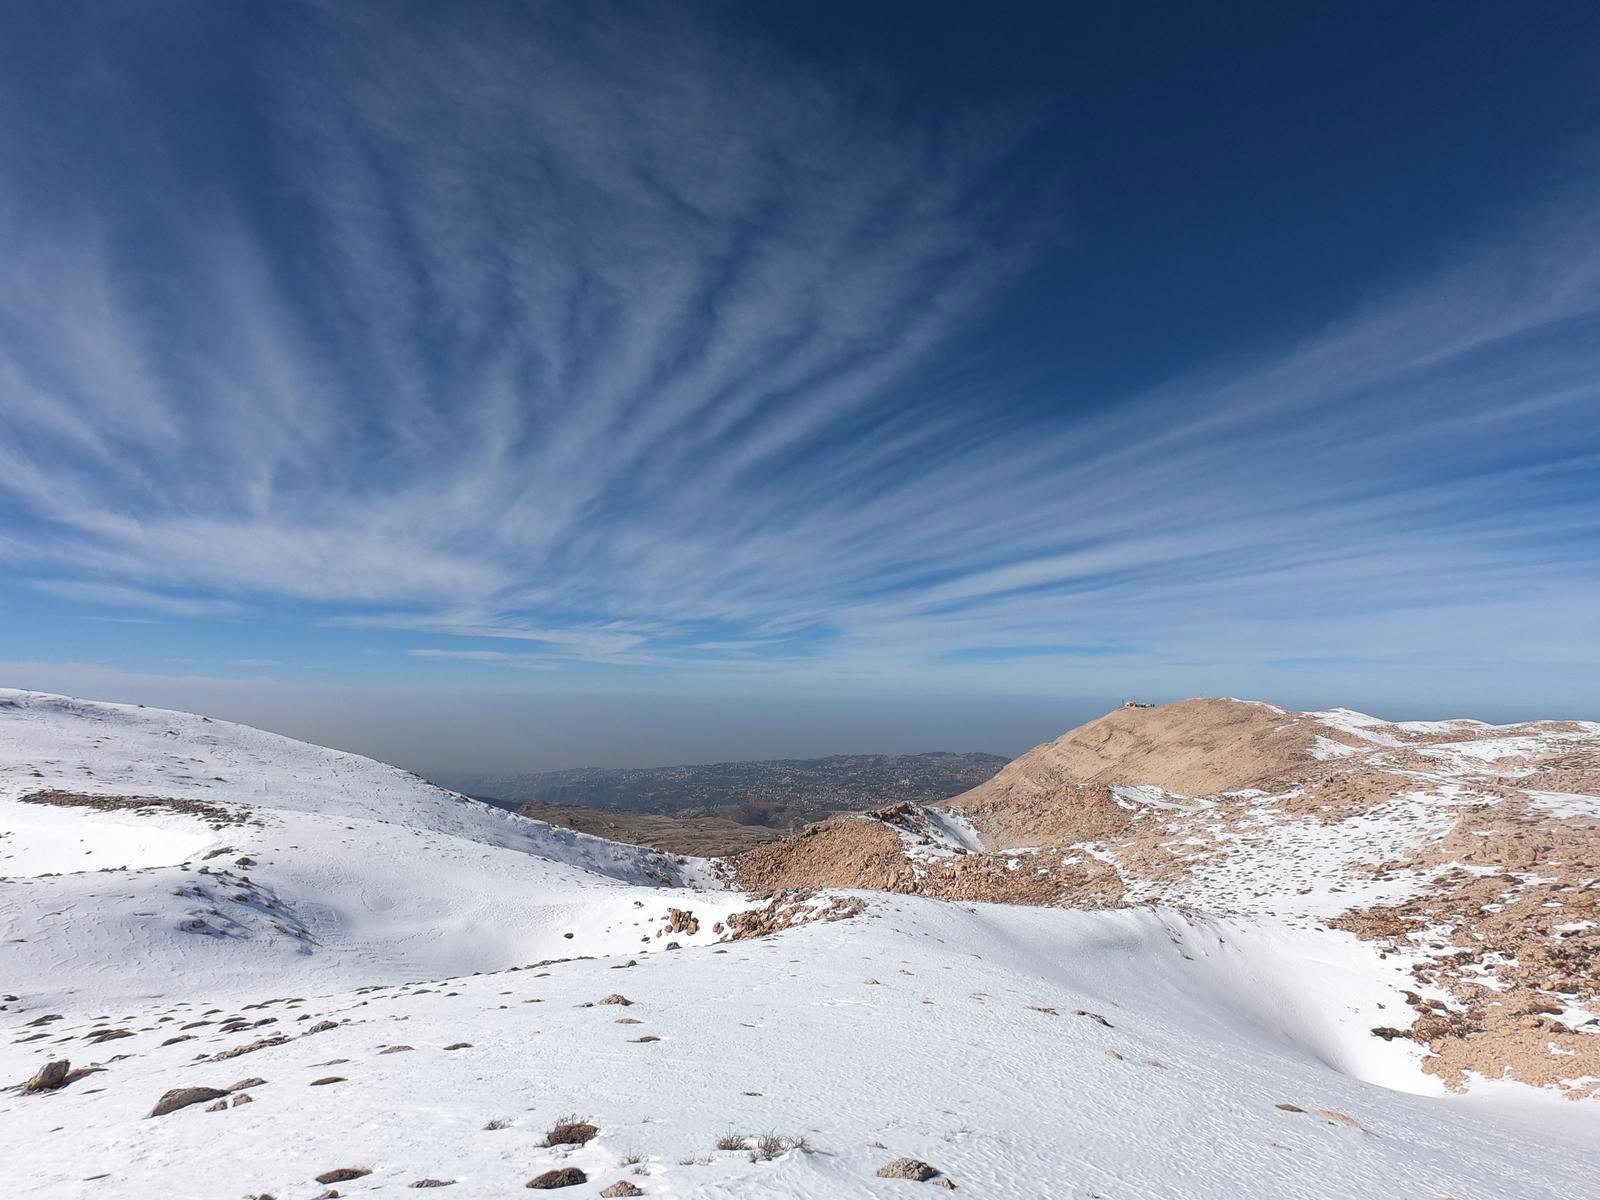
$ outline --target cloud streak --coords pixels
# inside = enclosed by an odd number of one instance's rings
[[[509,666],[586,663],[833,678],[1054,681],[1066,660],[1137,672],[1208,654],[1260,662],[1302,655],[1460,654],[1493,639],[1536,657],[1598,599],[1600,259],[1592,192],[1478,246],[1290,346],[1260,347],[1136,396],[1014,405],[1014,382],[983,351],[996,309],[1059,237],[1060,192],[1015,167],[1036,115],[1024,109],[917,116],[879,86],[826,76],[676,8],[541,8],[538,29],[507,29],[493,16],[446,26],[324,9],[261,59],[278,220],[230,189],[156,219],[90,197],[51,207],[0,196],[0,236],[11,264],[0,283],[0,488],[5,502],[4,562],[55,595],[201,618],[288,603],[322,624],[461,638],[461,647],[411,647],[409,657]],[[1558,596],[1531,632],[1528,604]]]

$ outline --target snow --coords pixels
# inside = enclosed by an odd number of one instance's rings
[[[1563,818],[1574,817],[1600,818],[1600,798],[1586,795],[1535,790],[1530,789],[1525,792],[1531,805],[1551,815]]]
[[[522,1194],[525,1181],[557,1164],[582,1167],[591,1182],[564,1194],[589,1197],[621,1177],[662,1198],[894,1198],[931,1186],[877,1178],[876,1169],[900,1154],[930,1161],[970,1196],[1137,1200],[1329,1200],[1399,1194],[1513,1200],[1594,1194],[1600,1108],[1492,1080],[1466,1097],[1447,1096],[1418,1068],[1416,1044],[1368,1032],[1407,1019],[1408,960],[1318,924],[1336,851],[1309,823],[1271,855],[1254,837],[1199,889],[1233,916],[1147,907],[1084,911],[954,903],[870,893],[860,916],[719,944],[712,923],[757,902],[716,886],[712,867],[573,835],[476,805],[376,762],[197,717],[6,691],[0,703],[0,1083],[19,1083],[52,1057],[104,1069],[43,1096],[0,1091],[0,1140],[10,1194],[56,1200],[318,1195],[317,1173],[356,1166],[373,1173],[336,1186],[348,1198],[449,1178],[454,1199]],[[20,797],[45,789],[205,800],[242,821],[223,825],[170,809],[104,811],[21,803]],[[156,1098],[175,1086],[227,1087],[250,1076],[250,1104],[212,1113],[199,1105],[147,1121]],[[1362,852],[1380,853],[1401,821],[1426,818],[1415,796],[1357,820]],[[1236,900],[1267,870],[1313,889],[1281,915]],[[769,1162],[715,1145],[728,1132],[805,1138]],[[591,1119],[600,1135],[583,1147],[544,1147],[543,1133],[568,1112]],[[972,834],[938,815],[928,828],[950,847]],[[667,933],[669,909],[692,912],[699,929]],[[277,1035],[286,1039],[222,1061],[212,1055]],[[98,1046],[86,1035],[111,1028],[131,1034]],[[229,1016],[268,1024],[222,1032]]]
[[[1314,738],[1313,743],[1309,750],[1312,757],[1319,760],[1326,760],[1350,756],[1363,752],[1363,747],[1351,746],[1319,735]]]
[[[954,811],[930,807],[924,811],[928,819],[945,842],[970,852],[982,852],[984,848],[981,839],[972,824],[962,815]]]
[[[1189,812],[1205,807],[1205,803],[1193,801],[1186,797],[1166,791],[1153,785],[1142,784],[1138,785],[1112,785],[1110,791],[1117,802],[1124,807],[1150,807]]]
[[[1339,731],[1355,736],[1374,745],[1393,747],[1404,744],[1391,734],[1381,732],[1377,727],[1390,724],[1381,719],[1349,709],[1338,708],[1306,714],[1311,718]]]

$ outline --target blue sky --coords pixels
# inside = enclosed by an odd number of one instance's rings
[[[27,5],[5,14],[0,63],[0,677],[10,684],[203,709],[441,770],[945,746],[1014,752],[1119,699],[1224,693],[1401,715],[1600,716],[1600,51],[1600,12],[1554,4],[1515,24],[1505,6],[1291,12],[1281,5],[1180,12],[917,6],[783,5]]]

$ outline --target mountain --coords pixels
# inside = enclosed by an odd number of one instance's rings
[[[1427,1049],[1421,1065],[1451,1088],[1464,1090],[1474,1076],[1514,1078],[1588,1098],[1600,1087],[1600,724],[1567,720],[1495,727],[1471,720],[1391,723],[1345,709],[1297,714],[1260,703],[1202,698],[1155,708],[1126,706],[1037,748],[939,810],[897,805],[864,818],[835,820],[739,859],[738,881],[760,892],[802,886],[867,887],[959,899],[1087,906],[1157,905],[1275,922],[1328,939],[1334,930],[1356,934],[1409,971],[1403,1001],[1369,1032],[1381,1040],[1410,1039]]]
[[[606,842],[482,805],[382,764],[200,716],[0,690],[0,1085],[0,1134],[11,1194],[52,1198],[353,1197],[447,1183],[452,1197],[497,1197],[573,1178],[570,1196],[898,1198],[949,1183],[970,1196],[1131,1200],[1327,1200],[1395,1194],[1514,1200],[1589,1194],[1600,1159],[1600,1100],[1573,1101],[1571,1071],[1543,1086],[1475,1077],[1456,1095],[1417,1039],[1372,1033],[1405,1018],[1413,989],[1455,1011],[1447,986],[1418,983],[1415,968],[1438,957],[1428,944],[1396,950],[1394,930],[1419,921],[1442,946],[1457,934],[1417,901],[1449,870],[1391,862],[1346,896],[1348,845],[1377,851],[1432,828],[1412,857],[1523,854],[1522,867],[1465,863],[1463,875],[1518,895],[1482,906],[1496,938],[1500,914],[1561,904],[1549,946],[1582,954],[1590,928],[1575,917],[1585,883],[1560,891],[1578,842],[1542,843],[1545,815],[1583,831],[1593,725],[1393,727],[1351,714],[1276,714],[1311,746],[1291,774],[1393,754],[1373,769],[1407,780],[1391,801],[1357,801],[1312,779],[1280,793],[1183,795],[1100,779],[1130,810],[1129,828],[1072,852],[1111,873],[1094,909],[951,901],[907,891],[815,891],[760,897],[729,887],[721,864]],[[1025,877],[1055,852],[988,848],[1031,792],[1016,782],[942,811],[901,804],[884,817],[828,823],[888,833],[926,875],[959,858]],[[1538,794],[1528,826],[1479,838],[1491,772],[1498,802]],[[1594,1039],[1570,1004],[1540,1034],[1563,1047]],[[1533,931],[1520,959],[1540,971],[1560,962]],[[1457,784],[1447,798],[1411,799],[1431,770]],[[1211,902],[1211,912],[1165,902],[1160,888]],[[1148,843],[1178,864],[1149,870],[1137,852]],[[1218,829],[1206,847],[1187,845],[1208,812]],[[1337,905],[1387,932],[1317,915]]]

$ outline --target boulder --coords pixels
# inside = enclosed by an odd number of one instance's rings
[[[22,1086],[23,1094],[31,1094],[58,1089],[66,1083],[70,1069],[70,1060],[58,1060],[49,1062]]]
[[[166,1115],[191,1105],[213,1101],[221,1098],[228,1093],[220,1089],[205,1087],[188,1087],[169,1090],[161,1097],[148,1115],[151,1118]]]
[[[547,1190],[579,1185],[587,1182],[587,1176],[581,1169],[573,1167],[564,1167],[545,1172],[528,1181],[525,1188]]]
[[[883,1178],[906,1179],[920,1182],[929,1180],[940,1174],[939,1170],[924,1162],[908,1157],[901,1157],[893,1160],[878,1170],[876,1174]]]
[[[337,1168],[322,1173],[315,1177],[317,1182],[323,1184],[330,1184],[354,1180],[371,1174],[371,1170],[364,1168]]]

